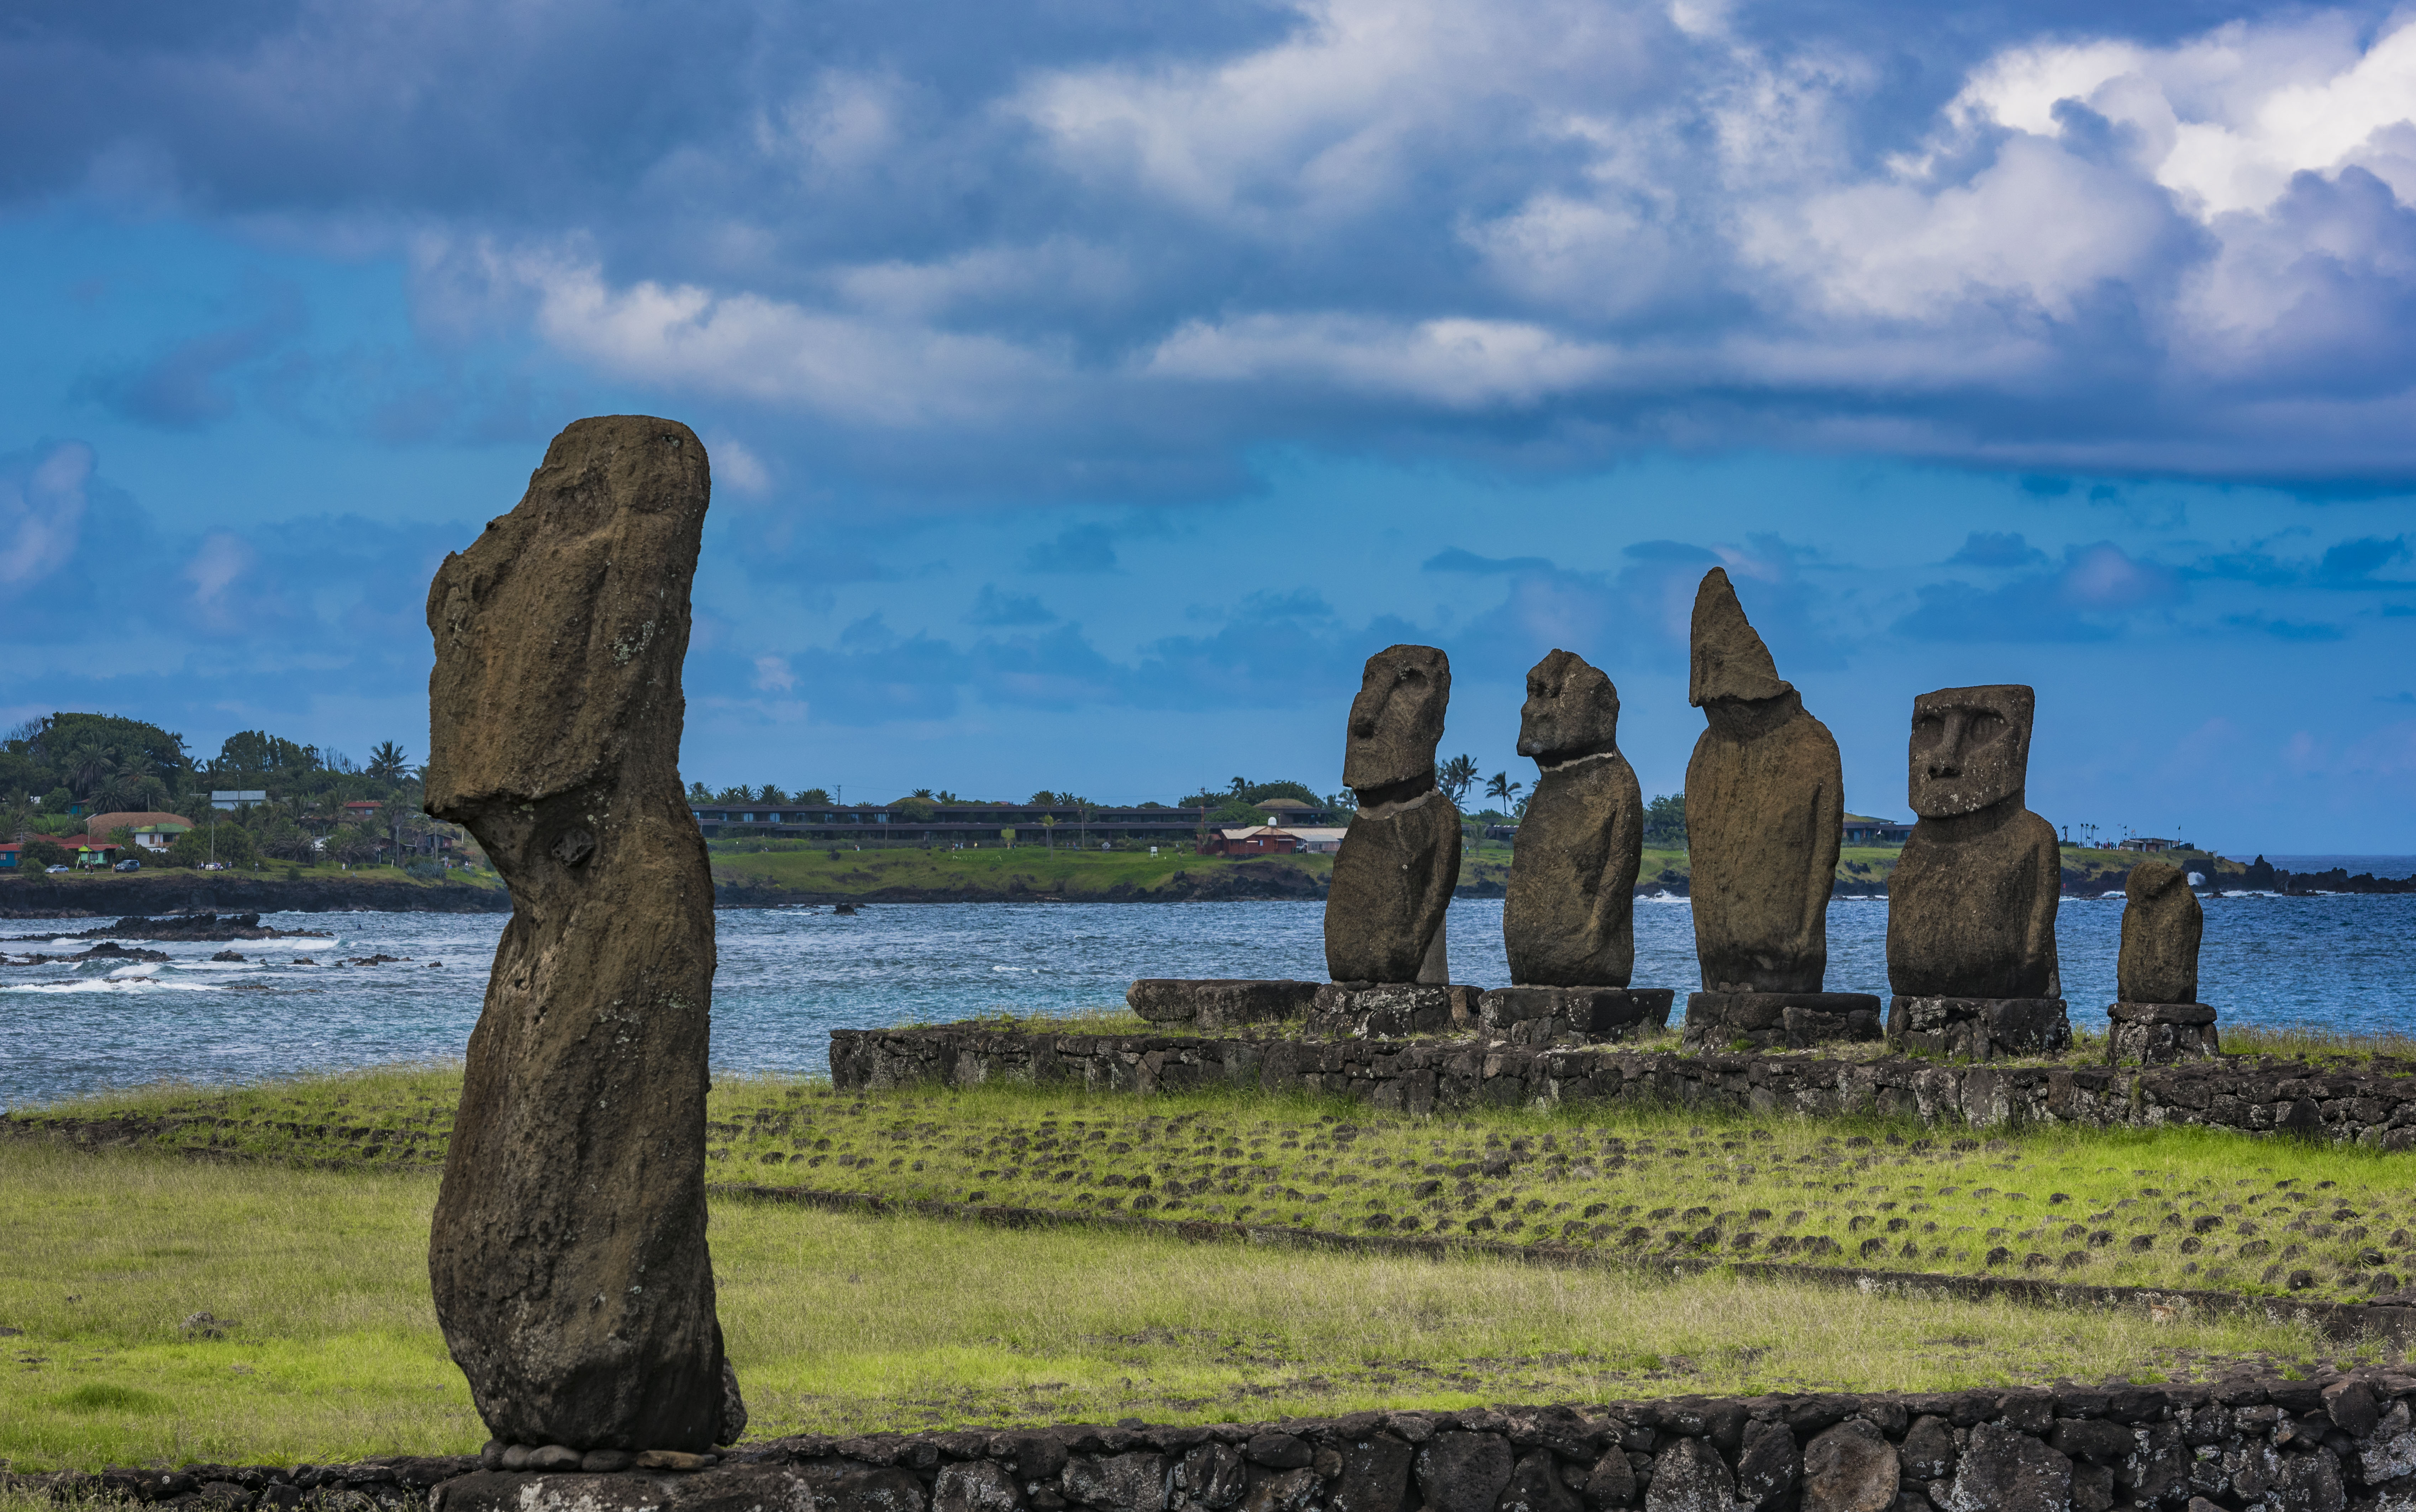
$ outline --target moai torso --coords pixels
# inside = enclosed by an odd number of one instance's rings
[[[1743,615],[1724,571],[1713,568],[1699,591],[1693,627],[1693,702],[1705,710],[1708,725],[1688,764],[1685,795],[1692,909],[1703,988],[1713,992],[1819,993],[1825,976],[1826,918],[1842,838],[1842,773],[1837,746],[1823,724],[1804,711],[1793,687],[1778,679],[1768,651]]]
[[[1336,854],[1324,920],[1327,964],[1333,981],[1403,983],[1447,980],[1442,946],[1443,919],[1458,876],[1461,840],[1459,813],[1435,786],[1434,751],[1442,731],[1451,685],[1448,659],[1436,648],[1395,645],[1368,659],[1351,714],[1343,778],[1361,801]]]
[[[1918,820],[1891,879],[1887,952],[1891,987],[1900,996],[2034,999],[2061,996],[2054,924],[2061,887],[2061,858],[2052,826],[2022,806],[2034,697],[2027,686],[2000,685],[1927,693],[1917,698],[1910,754],[1909,794]]]
[[[1642,803],[1636,773],[1616,748],[1618,696],[1608,677],[1571,652],[1555,649],[1530,671],[1518,751],[1537,760],[1540,773],[1519,825],[1503,912],[1504,940],[1512,981],[1517,985],[1624,987],[1634,971],[1633,890],[1640,863]]]
[[[2120,1001],[2151,1004],[2186,1004],[2197,1001],[2197,964],[2202,933],[2202,909],[2181,867],[2158,861],[2142,861],[2127,877],[2118,965],[2118,997]]]

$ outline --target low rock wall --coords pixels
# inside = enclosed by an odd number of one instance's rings
[[[1218,1085],[1348,1096],[1375,1107],[1420,1114],[1477,1105],[1529,1106],[1580,1101],[1710,1105],[1757,1113],[1863,1114],[1986,1127],[2023,1122],[2112,1126],[2195,1125],[2336,1139],[2392,1150],[2416,1147],[2416,1062],[2378,1057],[2367,1070],[2326,1070],[2281,1057],[2236,1057],[2142,1070],[2093,1063],[1954,1065],[1910,1056],[1840,1057],[1818,1054],[1674,1054],[1607,1046],[1558,1048],[1459,1040],[1343,1040],[1019,1032],[964,1025],[830,1032],[833,1082],[842,1089],[1007,1082],[1070,1083],[1092,1089],[1154,1093]]]
[[[309,1469],[311,1492],[286,1472],[212,1467],[40,1478],[61,1499],[104,1491],[150,1504],[243,1511],[315,1501],[359,1511],[416,1502],[431,1512],[2102,1512],[2120,1507],[2269,1512],[2403,1512],[2416,1505],[2416,1379],[2378,1370],[2300,1382],[2240,1378],[2209,1385],[2084,1387],[1925,1394],[1761,1396],[1455,1412],[1366,1412],[1332,1418],[1155,1429],[1139,1424],[787,1439],[735,1450],[713,1466],[687,1474],[514,1473],[476,1469],[476,1460]],[[447,1463],[464,1472],[434,1482],[422,1498],[397,1496]]]

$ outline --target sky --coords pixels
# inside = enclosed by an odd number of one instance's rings
[[[967,4],[174,3],[17,0],[0,33],[0,725],[66,708],[153,719],[205,755],[246,727],[362,755],[379,740],[427,749],[425,590],[439,561],[517,502],[551,435],[587,413],[666,414],[705,438],[716,485],[695,597],[685,775],[884,801],[919,787],[1161,801],[1239,776],[1338,787],[1344,715],[1367,655],[1401,640],[1443,647],[1456,670],[1444,750],[1533,784],[1514,747],[1525,669],[1558,646],[1607,668],[1623,696],[1622,742],[1648,794],[1677,790],[1702,718],[1684,702],[1686,613],[1702,572],[1723,564],[1781,668],[1840,741],[1851,810],[1901,818],[1910,699],[1934,687],[2019,681],[2038,689],[2029,803],[2059,826],[2174,836],[2240,853],[2416,851],[2416,9],[2172,3],[1325,0],[1146,7],[1071,0]]]

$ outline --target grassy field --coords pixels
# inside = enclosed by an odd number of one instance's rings
[[[2033,1129],[1992,1135],[1863,1119],[1751,1119],[1697,1110],[1498,1110],[1436,1118],[1386,1117],[1341,1101],[1217,1092],[1147,1098],[1010,1086],[853,1095],[806,1080],[718,1077],[708,1106],[713,1180],[974,1204],[1275,1224],[1349,1234],[1424,1234],[1552,1244],[1627,1257],[1676,1254],[1827,1265],[1850,1263],[1947,1275],[2034,1274],[2094,1283],[2188,1287],[2351,1300],[2398,1289],[2416,1274],[2416,1156],[2197,1130]],[[258,1160],[426,1170],[440,1160],[460,1087],[457,1069],[423,1066],[219,1091],[161,1088],[47,1110],[81,1117],[127,1115],[154,1120],[146,1144]]]
[[[1317,855],[1276,857],[1246,861],[1165,852],[1154,858],[1145,851],[1083,852],[1067,846],[1053,849],[1038,846],[993,846],[963,850],[909,848],[803,847],[750,851],[729,848],[747,842],[716,842],[710,844],[713,872],[717,884],[742,883],[832,896],[870,897],[888,890],[1006,897],[1018,894],[1083,900],[1150,896],[1176,884],[1242,866],[1288,869],[1319,878],[1330,876],[1332,857]]]
[[[1101,1229],[1008,1231],[933,1220],[824,1214],[785,1204],[716,1198],[711,1229],[722,1319],[760,1438],[787,1432],[1081,1420],[1211,1421],[1351,1410],[1776,1389],[1925,1389],[2045,1381],[2192,1379],[2246,1363],[2297,1371],[2377,1352],[2326,1348],[2304,1326],[1986,1304],[1864,1298],[1716,1274],[1672,1281],[1626,1271],[1199,1245]],[[146,1150],[91,1153],[14,1140],[0,1145],[0,1319],[12,1369],[0,1377],[0,1456],[21,1471],[156,1461],[324,1462],[393,1452],[470,1452],[484,1438],[435,1327],[423,1267],[432,1173],[198,1161]]]

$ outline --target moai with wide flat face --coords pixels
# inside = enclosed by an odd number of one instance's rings
[[[2109,1006],[2108,1061],[2153,1064],[2208,1057],[2219,1053],[2215,1010],[2198,1002],[2198,957],[2203,927],[2203,913],[2182,865],[2147,859],[2135,865],[2127,878],[2118,961],[2118,1002]]]
[[[1837,745],[1824,725],[1804,711],[1793,685],[1779,679],[1768,650],[1747,621],[1724,569],[1713,568],[1699,585],[1692,623],[1690,700],[1708,719],[1687,767],[1685,800],[1694,921],[1703,987],[1706,993],[1820,994],[1826,966],[1826,915],[1842,841],[1842,771]]]
[[[1634,966],[1633,891],[1641,861],[1642,804],[1638,779],[1616,745],[1619,696],[1608,677],[1572,652],[1555,649],[1530,671],[1517,750],[1538,762],[1539,775],[1518,828],[1503,913],[1503,932],[1511,980],[1517,985],[1624,988]]]
[[[1899,996],[1940,996],[1981,999],[2046,999],[2060,996],[2055,928],[2061,873],[2056,836],[2047,821],[2025,808],[2026,770],[2034,711],[2034,691],[2021,684],[1942,689],[1916,698],[1909,750],[1909,799],[1918,819],[1891,879],[1887,953],[1891,984]]]
[[[576,422],[553,441],[521,503],[438,569],[426,607],[434,643],[426,810],[469,828],[505,877],[513,904],[466,1055],[463,1090],[432,1219],[429,1261],[436,1314],[482,1417],[501,1444],[554,1452],[698,1451],[736,1439],[747,1419],[723,1348],[706,1234],[704,1152],[710,997],[716,963],[712,876],[675,766],[685,713],[681,677],[709,477],[704,447],[684,424],[616,415]]]
[[[1461,844],[1460,815],[1436,785],[1435,753],[1442,729],[1452,682],[1448,659],[1438,648],[1397,644],[1369,658],[1350,712],[1343,779],[1360,802],[1336,857],[1323,923],[1329,973],[1336,982],[1447,983],[1443,918],[1457,880]]]

